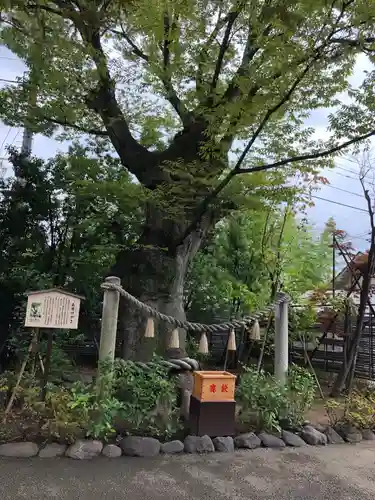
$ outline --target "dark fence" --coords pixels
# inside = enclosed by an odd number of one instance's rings
[[[353,322],[350,322],[344,333],[342,328],[340,328],[339,336],[335,331],[324,332],[317,341],[317,345],[307,345],[307,352],[310,357],[313,366],[328,372],[338,372],[345,360],[347,343],[350,336],[354,330]],[[355,373],[355,377],[371,380],[375,380],[375,317],[371,314],[366,314],[364,321],[364,328],[360,342]],[[305,354],[305,350],[299,342],[295,342],[291,349],[291,359],[298,361],[304,358]]]

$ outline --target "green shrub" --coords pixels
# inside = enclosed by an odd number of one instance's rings
[[[106,391],[99,400],[96,387],[92,384],[75,383],[71,387],[57,386],[49,383],[45,401],[41,401],[40,381],[26,373],[17,391],[12,411],[10,417],[15,416],[20,422],[24,421],[38,425],[40,434],[45,438],[71,442],[80,437],[90,437],[102,439],[107,439],[115,433],[114,421],[123,406],[111,393]],[[1,394],[7,396],[2,405],[4,409],[14,385],[16,375],[8,373],[1,376],[0,387]]]
[[[305,368],[293,365],[289,368],[288,376],[287,413],[285,417],[287,419],[290,426],[295,427],[300,426],[304,421],[306,411],[310,409],[314,400],[316,390],[317,386],[316,381],[312,373]]]
[[[70,443],[79,438],[85,437],[86,433],[85,429],[88,423],[85,413],[81,407],[72,405],[74,401],[74,396],[71,389],[60,387],[49,387],[45,402],[36,402],[34,407],[41,416],[43,423],[41,427],[41,432],[46,438]]]
[[[373,429],[375,425],[375,392],[367,390],[362,392],[357,391],[353,391],[342,400],[341,401],[333,400],[327,401],[325,407],[330,421],[330,425],[334,427],[345,424],[361,429]]]
[[[311,406],[313,401],[316,387],[314,378],[307,370],[293,365],[289,371],[287,382],[285,385],[280,384],[274,377],[262,371],[258,373],[254,368],[245,368],[245,372],[241,377],[240,383],[237,389],[237,398],[242,407],[241,414],[241,420],[259,430],[280,431],[281,427],[280,422],[292,427],[300,426],[303,422],[305,413]]]
[[[158,364],[158,358],[155,357],[152,365],[141,366],[130,361],[116,360],[115,365],[114,393],[117,399],[122,402],[121,418],[127,423],[130,432],[139,433],[147,435],[168,437],[177,431],[179,426],[177,399],[177,388],[174,380],[169,378],[167,368]]]
[[[174,379],[169,378],[167,370],[156,357],[151,365],[139,365],[130,361],[116,360],[113,366],[104,362],[100,371],[101,375],[97,385],[77,382],[69,387],[49,383],[45,401],[40,400],[40,381],[26,373],[17,391],[11,417],[37,424],[42,437],[67,442],[71,442],[80,437],[91,437],[105,440],[115,435],[118,421],[122,423],[122,427],[128,432],[163,437],[169,437],[179,429],[179,410],[177,404],[177,390]],[[0,376],[0,394],[3,410],[6,405],[15,382],[16,374],[7,373]]]
[[[287,391],[285,387],[278,383],[272,376],[267,374],[262,370],[259,374],[254,368],[245,368],[245,373],[241,375],[240,383],[237,389],[237,398],[242,407],[241,418],[243,422],[255,427],[256,430],[280,430],[279,420],[281,415],[285,413],[286,395]]]

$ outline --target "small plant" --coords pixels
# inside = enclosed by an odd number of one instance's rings
[[[293,364],[289,369],[287,383],[288,389],[287,408],[286,419],[291,427],[297,427],[303,424],[306,411],[310,409],[314,400],[317,385],[314,377],[310,371],[305,368]]]
[[[68,407],[73,411],[77,410],[83,417],[86,423],[85,425],[86,435],[88,437],[107,439],[115,433],[114,422],[117,416],[124,407],[124,403],[121,402],[109,392],[104,392],[99,396],[96,387],[92,386],[88,387],[76,382],[70,390],[72,397]]]
[[[344,403],[336,400],[331,399],[333,400],[330,400],[326,401],[325,406],[330,425],[335,428],[341,421],[342,423],[342,418],[344,411]]]
[[[87,425],[87,419],[85,414],[80,407],[72,407],[73,396],[71,391],[63,387],[59,388],[50,386],[46,396],[46,401],[42,403],[43,407],[38,409],[43,418],[42,433],[49,439],[56,439],[65,442],[74,442],[75,439],[85,436],[85,428]]]
[[[237,391],[237,395],[242,407],[241,420],[253,426],[258,430],[280,431],[281,427],[280,422],[287,422],[290,427],[299,427],[303,422],[305,413],[311,406],[314,398],[316,386],[314,378],[309,371],[293,364],[289,371],[286,385],[281,384],[272,376],[262,371],[258,373],[255,369],[245,367],[245,373],[241,377],[241,381]]]
[[[375,425],[375,393],[368,391],[361,392],[357,391],[353,391],[341,401],[331,400],[326,403],[325,407],[330,421],[330,425],[334,427],[342,425],[348,425],[353,426],[359,429],[372,429]]]
[[[257,430],[267,430],[271,431],[275,430],[280,431],[279,416],[285,413],[287,391],[286,387],[280,384],[271,376],[262,371],[259,374],[255,369],[246,367],[245,372],[241,377],[241,382],[237,389],[237,397],[242,406],[241,420],[245,423],[252,425]]]
[[[154,364],[143,367],[130,361],[116,360],[115,364],[114,393],[116,397],[123,405],[121,412],[121,416],[128,425],[131,432],[137,432],[147,435],[169,437],[179,429],[177,398],[177,390],[174,380],[169,378],[167,369],[158,362],[158,358],[154,357]]]

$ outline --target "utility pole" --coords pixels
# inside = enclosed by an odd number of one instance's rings
[[[332,295],[334,299],[335,297],[335,282],[336,264],[336,254],[335,249],[336,243],[335,234],[333,230],[332,233]]]
[[[28,157],[31,155],[32,149],[33,133],[30,127],[28,122],[32,122],[32,116],[35,111],[36,104],[37,100],[37,85],[36,72],[33,66],[31,67],[29,78],[29,94],[27,115],[26,122],[24,128],[21,152],[22,156]]]
[[[22,142],[21,153],[23,156],[28,157],[31,155],[32,147],[33,134],[31,130],[26,126],[25,126],[23,134],[23,138]]]

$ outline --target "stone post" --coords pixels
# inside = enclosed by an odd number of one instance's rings
[[[275,351],[274,374],[276,379],[283,384],[287,381],[286,380],[288,369],[288,299],[282,302],[276,307],[275,316]]]
[[[99,354],[99,363],[108,360],[113,361],[115,356],[116,340],[118,315],[120,294],[115,290],[105,289],[104,294],[101,324],[101,332]],[[105,278],[105,283],[109,283],[117,285],[121,284],[120,278],[112,276]]]

